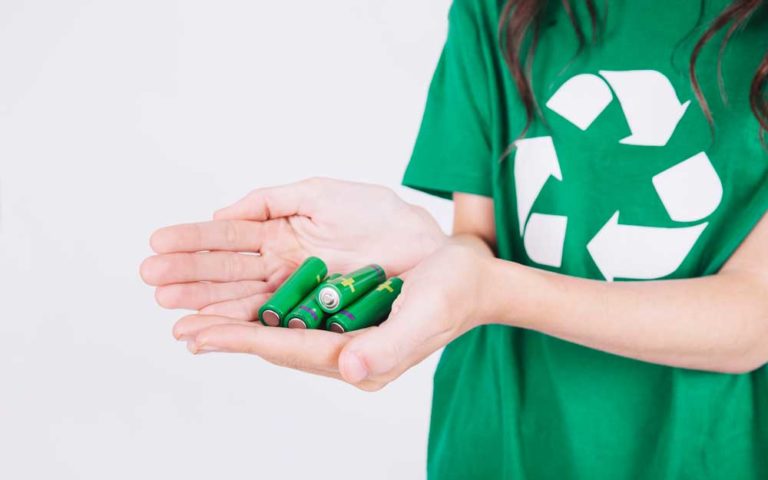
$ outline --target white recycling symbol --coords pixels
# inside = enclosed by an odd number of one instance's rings
[[[645,225],[631,225],[620,223],[620,211],[616,211],[588,243],[587,250],[605,279],[611,281],[617,278],[645,280],[664,277],[677,271],[709,223],[703,220],[714,212],[722,201],[723,191],[721,180],[705,152],[701,152],[653,176],[652,183],[671,220],[678,222],[701,222],[694,225],[675,227],[657,227]],[[632,70],[628,71],[599,71],[599,75],[579,74],[566,81],[546,103],[546,107],[585,132],[616,96],[627,120],[632,135],[618,141],[623,144],[652,147],[666,146],[691,102],[681,103],[669,79],[656,70]],[[514,168],[518,219],[525,249],[530,259],[539,264],[557,268],[561,266],[568,220],[566,216],[532,212],[532,207],[550,177],[562,182],[563,178],[552,137],[544,136],[517,140]]]

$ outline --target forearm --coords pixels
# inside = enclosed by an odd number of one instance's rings
[[[498,259],[488,260],[489,282],[489,321],[527,328],[600,350],[654,363],[687,368],[728,372],[743,372],[757,368],[768,361],[768,289],[764,280],[748,273],[732,272],[694,279],[647,282],[622,282],[610,283],[582,279],[541,271]]]

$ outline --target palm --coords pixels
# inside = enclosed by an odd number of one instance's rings
[[[152,247],[159,255],[147,259],[142,266],[142,275],[147,283],[158,286],[156,299],[164,307],[198,309],[205,313],[224,315],[245,320],[254,320],[257,310],[276,286],[308,256],[313,255],[325,259],[330,271],[345,272],[367,263],[379,263],[391,274],[397,274],[409,268],[435,248],[442,234],[433,219],[421,209],[404,203],[389,190],[370,185],[316,179],[288,186],[256,191],[241,201],[217,213],[213,222],[166,227],[153,234]]]
[[[313,218],[295,216],[288,219],[289,227],[266,243],[262,252],[286,255],[294,261],[299,261],[309,255],[318,256],[326,261],[331,271],[345,272],[368,263],[377,263],[382,265],[388,273],[394,275],[402,273],[417,263],[429,249],[429,244],[439,232],[437,226],[430,223],[431,218],[408,206],[400,211],[378,212],[374,209],[346,213],[343,217],[339,215],[320,213]],[[434,228],[432,238],[424,235],[424,226]],[[287,237],[295,247],[291,249],[284,247]]]

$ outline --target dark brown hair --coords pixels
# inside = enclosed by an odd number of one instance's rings
[[[524,136],[538,112],[538,108],[531,83],[531,66],[539,35],[542,19],[548,0],[508,0],[503,8],[499,25],[499,42],[506,62],[510,70],[526,112],[526,123],[520,137]],[[721,45],[717,71],[719,83],[723,91],[720,59],[729,40],[738,29],[745,26],[752,14],[762,7],[766,0],[734,0],[726,9],[722,11],[708,27],[695,45],[689,63],[689,73],[693,90],[709,122],[713,124],[711,111],[700,87],[696,71],[696,63],[704,46],[721,30],[726,29]],[[768,102],[764,94],[768,80],[768,52],[766,52],[751,83],[749,98],[751,108],[761,127],[761,137],[768,129]],[[562,5],[576,33],[579,54],[588,42],[584,30],[574,12],[572,0],[561,0]],[[591,22],[590,43],[598,42],[602,28],[594,0],[584,0]]]

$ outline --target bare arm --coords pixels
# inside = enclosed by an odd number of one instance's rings
[[[641,282],[606,282],[581,279],[543,271],[488,257],[487,269],[489,294],[483,302],[488,306],[487,317],[489,321],[527,328],[600,350],[663,365],[732,373],[748,372],[768,363],[768,215],[757,226],[718,274],[694,279]],[[456,233],[471,234],[488,241],[493,209],[492,200],[456,195]],[[482,218],[485,225],[477,224]]]

